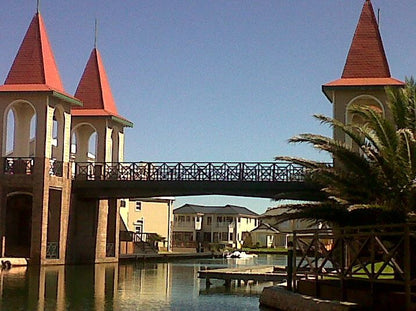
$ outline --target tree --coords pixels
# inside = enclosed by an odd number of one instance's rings
[[[341,130],[345,135],[351,139],[352,144],[347,144],[322,135],[310,134],[301,134],[290,139],[290,143],[304,143],[311,144],[314,148],[331,154],[334,160],[335,165],[329,165],[301,158],[289,157],[276,157],[276,160],[284,160],[294,163],[304,165],[308,170],[308,177],[311,181],[319,184],[326,195],[325,199],[319,202],[296,204],[289,206],[293,212],[286,214],[286,218],[305,218],[320,221],[325,221],[342,226],[384,223],[398,223],[407,220],[416,210],[416,86],[413,78],[406,80],[406,86],[401,89],[387,89],[389,103],[387,108],[391,113],[390,117],[383,116],[383,113],[369,106],[352,105],[349,109],[349,113],[356,115],[363,121],[358,124],[345,124],[332,118],[321,115],[314,116],[322,123]]]

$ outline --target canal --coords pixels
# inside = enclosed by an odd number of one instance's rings
[[[1,270],[0,285],[1,294],[0,305],[0,310],[50,310],[93,311],[168,310],[214,310],[218,311],[225,310],[264,310],[259,308],[259,296],[263,287],[273,283],[251,284],[239,287],[234,284],[228,289],[223,286],[224,281],[212,280],[211,288],[205,289],[205,280],[197,279],[197,272],[202,268],[220,268],[259,265],[285,265],[286,260],[285,256],[273,255],[259,255],[259,257],[248,259],[195,259],[177,260],[169,262],[137,262],[125,264],[105,264],[85,266],[79,266],[23,267],[14,267],[9,270]]]

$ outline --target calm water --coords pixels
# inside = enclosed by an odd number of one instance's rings
[[[125,264],[104,264],[92,266],[46,267],[28,269],[16,267],[8,271],[1,271],[0,286],[1,293],[0,310],[92,310],[96,311],[107,310],[111,311],[138,310],[239,310],[260,310],[258,299],[263,287],[272,285],[272,283],[254,284],[238,287],[234,283],[230,289],[225,288],[222,281],[213,280],[210,289],[205,289],[205,280],[197,279],[197,271],[202,267],[218,268],[248,265],[284,265],[286,260],[284,256],[268,255],[261,255],[256,258],[247,260],[235,259],[214,259],[180,260],[167,263],[158,263],[154,262]]]

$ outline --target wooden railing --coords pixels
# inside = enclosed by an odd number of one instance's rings
[[[340,281],[341,299],[346,290],[344,283],[348,280],[358,280],[368,282],[370,287],[373,291],[374,284],[379,283],[393,284],[402,288],[405,294],[407,307],[410,305],[411,293],[411,288],[416,285],[416,269],[411,267],[411,263],[416,259],[416,224],[406,224],[377,226],[349,227],[335,229],[305,230],[295,231],[293,235],[294,252],[296,255],[290,263],[293,267],[292,280],[293,278],[292,288],[296,291],[297,279],[301,273],[308,279],[336,279]]]
[[[305,168],[301,166],[285,162],[233,162],[229,163],[219,162],[200,162],[196,163],[186,162],[165,162],[161,163],[147,162],[119,163],[113,163],[99,162],[91,163],[87,162],[83,163],[77,162],[75,165],[74,179],[79,180],[122,180],[145,181],[233,181],[256,182],[299,182],[304,181],[305,173]]]

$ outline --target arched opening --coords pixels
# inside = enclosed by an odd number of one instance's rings
[[[364,107],[368,107],[380,113],[384,116],[385,115],[385,111],[382,103],[375,97],[368,95],[362,95],[355,98],[348,103],[347,107],[346,120],[346,124],[364,125],[364,121],[361,117],[350,112],[349,109],[352,105],[358,105]],[[352,141],[350,137],[346,137],[346,143],[351,146],[352,145]],[[358,146],[354,146],[356,147],[358,151]]]
[[[13,109],[9,109],[9,110],[6,117],[6,123],[5,121],[6,126],[6,130],[4,131],[6,144],[3,155],[6,156],[13,156],[14,144],[14,143],[15,121]]]
[[[112,137],[112,162],[118,162],[120,161],[119,142],[119,129],[116,127],[113,128],[111,139]]]
[[[54,111],[53,117],[52,130],[51,156],[51,160],[52,159],[60,161],[63,161],[63,146],[64,120],[63,111],[57,107]]]
[[[90,124],[85,123],[77,126],[73,129],[71,137],[71,158],[77,162],[95,162],[97,154],[97,133],[94,127]]]
[[[10,195],[7,198],[5,229],[5,255],[11,257],[30,257],[31,235],[32,213],[32,196],[29,194],[23,194],[19,193]]]
[[[96,160],[97,154],[97,132],[93,132],[90,136],[88,142],[88,161],[93,162],[97,161]]]
[[[3,156],[18,157],[31,157],[35,156],[36,136],[36,112],[33,106],[29,102],[23,101],[16,101],[9,106],[5,113],[4,131],[2,147],[3,152]]]

